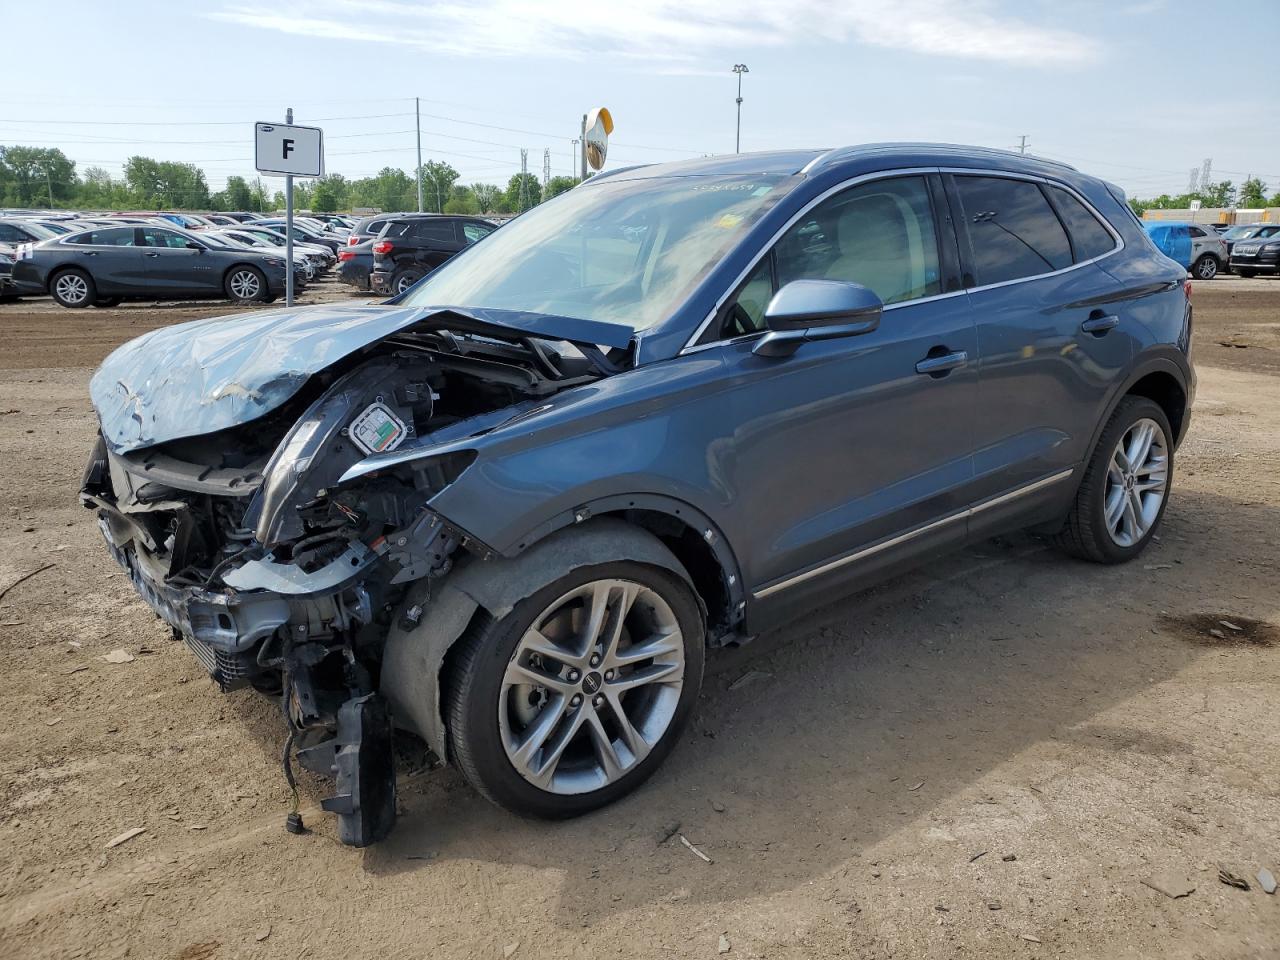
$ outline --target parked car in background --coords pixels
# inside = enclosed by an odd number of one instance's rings
[[[410,213],[385,213],[360,219],[353,227],[346,240],[347,245],[352,246],[370,239],[380,236],[392,220],[405,220],[418,217],[429,216],[436,216],[436,214]]]
[[[202,241],[211,246],[226,249],[250,250],[261,255],[280,256],[282,252],[271,248],[269,254],[266,248],[228,236],[217,229],[205,231],[200,234]],[[316,267],[302,252],[294,251],[294,268],[295,290],[299,289],[316,277]]]
[[[293,238],[295,242],[311,243],[326,246],[336,255],[337,251],[344,243],[346,239],[330,234],[321,232],[299,224],[295,220]],[[283,234],[287,226],[285,217],[278,218],[266,218],[253,222],[257,226],[268,227]]]
[[[352,246],[345,246],[338,251],[338,263],[337,276],[340,281],[366,292],[371,291],[370,275],[373,268],[373,246],[379,238],[371,238]]]
[[[1204,280],[1213,279],[1228,262],[1227,246],[1224,239],[1207,226],[1178,221],[1162,221],[1143,221],[1147,234],[1163,253],[1184,266],[1193,277]]]
[[[1229,263],[1235,243],[1242,240],[1265,239],[1280,236],[1280,224],[1268,223],[1254,223],[1231,226],[1222,236],[1227,246]],[[1231,271],[1234,272],[1234,267],[1230,267]]]
[[[248,249],[234,249],[208,244],[201,236],[174,227],[114,225],[50,239],[19,253],[12,277],[20,289],[49,293],[63,307],[113,306],[123,299],[169,299],[177,297],[217,297],[244,303],[272,301],[284,292],[286,263],[283,256],[264,255]]]
[[[304,767],[339,780],[332,800],[341,840],[363,846],[387,834],[396,815],[392,725],[414,732],[484,796],[519,814],[563,818],[592,811],[633,791],[664,762],[697,703],[707,650],[764,632],[941,553],[1030,525],[1079,558],[1111,565],[1138,557],[1160,530],[1194,396],[1190,280],[1152,245],[1116,187],[1057,163],[982,148],[884,145],[737,155],[611,171],[525,213],[387,304],[275,310],[158,329],[115,350],[90,381],[101,434],[90,454],[81,499],[97,512],[108,550],[223,689],[254,686],[283,706]],[[166,529],[202,531],[204,537],[154,535]],[[164,502],[150,500],[162,470]]]
[[[294,246],[295,253],[300,251],[313,261],[319,271],[325,271],[336,262],[335,254],[330,247],[318,244],[295,241]],[[283,252],[286,246],[286,238],[283,230],[259,226],[255,223],[246,223],[235,229],[237,233],[251,236],[277,247]]]
[[[457,217],[443,214],[404,220],[390,220],[380,237],[372,243],[373,268],[370,274],[371,289],[377,293],[400,294],[462,250],[486,237],[497,229],[493,224],[478,217]]]
[[[58,236],[54,231],[29,220],[14,218],[0,219],[0,243],[16,246],[25,243],[36,243]]]
[[[19,292],[12,282],[12,270],[16,257],[16,250],[11,246],[4,244],[0,244],[0,302],[7,302],[17,298]]]
[[[1246,238],[1234,240],[1231,256],[1231,269],[1242,277],[1249,278],[1261,273],[1271,275],[1280,274],[1280,229],[1274,229],[1269,225]]]

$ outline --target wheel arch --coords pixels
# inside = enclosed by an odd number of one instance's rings
[[[463,557],[449,574],[436,579],[417,581],[402,602],[384,645],[380,689],[391,705],[397,724],[420,735],[441,759],[447,756],[447,739],[442,707],[447,701],[448,659],[457,642],[479,616],[499,618],[509,613],[517,602],[576,568],[624,559],[670,571],[689,584],[701,608],[703,599],[677,556],[654,534],[637,525],[612,516],[600,516],[552,532],[517,556]]]
[[[1092,458],[1101,435],[1122,400],[1131,395],[1148,397],[1162,407],[1173,429],[1175,447],[1182,441],[1189,423],[1191,389],[1189,376],[1181,364],[1186,364],[1186,358],[1170,346],[1169,351],[1175,352],[1178,360],[1162,353],[1147,358],[1133,367],[1109,400],[1103,416],[1098,419],[1089,444],[1086,462]]]

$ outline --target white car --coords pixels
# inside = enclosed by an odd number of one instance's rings
[[[1226,269],[1229,261],[1228,245],[1224,238],[1210,225],[1188,224],[1188,230],[1192,243],[1192,250],[1190,272],[1194,278],[1204,280],[1213,279],[1219,272]]]

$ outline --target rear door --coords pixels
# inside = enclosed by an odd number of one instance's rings
[[[412,239],[414,250],[414,261],[419,268],[429,272],[441,265],[461,249],[465,243],[457,220],[442,218],[420,218],[411,221],[407,236]]]
[[[137,255],[135,248],[135,227],[120,226],[96,229],[62,245],[68,250],[73,251],[72,264],[89,272],[99,292],[105,294],[131,293],[134,285],[129,276],[129,269]]]
[[[996,521],[1056,505],[1070,496],[1072,471],[1084,458],[1112,386],[1136,350],[1136,327],[1124,307],[1120,283],[1099,265],[1120,246],[1120,239],[1074,191],[1034,178],[1011,175],[948,175],[948,188],[960,225],[960,244],[969,299],[976,324],[979,356],[975,432],[976,511],[971,526],[980,533],[984,520]]]

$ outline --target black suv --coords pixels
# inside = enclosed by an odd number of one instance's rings
[[[484,238],[497,229],[495,225],[478,217],[420,216],[389,221],[379,240],[372,245],[373,269],[370,275],[370,288],[377,293],[400,294],[466,247]]]

